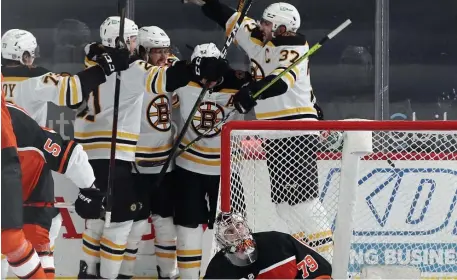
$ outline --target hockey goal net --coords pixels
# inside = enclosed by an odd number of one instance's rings
[[[457,169],[457,122],[429,122],[348,120],[315,122],[303,121],[233,121],[223,126],[221,160],[221,211],[237,211],[243,214],[254,232],[275,230],[292,234],[308,243],[332,262],[335,278],[360,277],[362,272],[371,267],[383,269],[403,267],[419,272],[422,278],[457,278]]]

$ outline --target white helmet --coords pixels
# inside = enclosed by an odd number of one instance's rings
[[[195,47],[191,57],[191,61],[192,61],[197,57],[214,57],[218,58],[221,56],[221,52],[220,51],[214,43],[206,43],[208,44],[204,44],[198,45]]]
[[[169,37],[164,30],[156,26],[148,26],[142,27],[139,31],[137,40],[138,46],[142,46],[147,49],[154,48],[167,48],[171,46],[171,41]]]
[[[282,25],[286,27],[286,31],[296,32],[300,26],[301,22],[300,15],[297,9],[293,5],[282,2],[272,4],[266,8],[263,14],[263,19],[273,23],[272,31],[274,32]]]
[[[104,21],[100,27],[100,35],[103,45],[109,47],[116,47],[116,40],[119,36],[120,22],[120,16],[111,16]],[[126,18],[124,28],[124,39],[128,45],[129,43],[129,39],[133,36],[138,36],[138,27],[135,22],[131,20]]]
[[[24,64],[23,57],[24,53],[28,52],[32,58],[36,58],[36,50],[38,46],[36,39],[33,34],[25,30],[15,29],[10,29],[1,37],[2,49],[1,53],[3,58],[18,61],[22,64]]]

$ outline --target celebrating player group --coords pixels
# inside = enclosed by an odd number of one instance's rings
[[[271,197],[280,218],[298,226],[292,231],[306,233],[300,239],[278,232],[251,232],[244,213],[234,209],[231,213],[217,213],[220,177],[221,124],[231,120],[243,120],[243,115],[253,110],[258,120],[303,120],[316,121],[324,119],[311,87],[308,59],[298,60],[310,51],[306,37],[298,32],[301,23],[299,11],[289,3],[277,3],[267,6],[259,22],[246,16],[252,0],[241,1],[237,11],[217,0],[188,0],[183,2],[201,6],[202,14],[220,25],[226,33],[227,40],[223,50],[210,42],[203,42],[195,47],[189,60],[179,59],[171,52],[171,38],[158,26],[138,27],[132,20],[117,16],[108,17],[100,26],[100,41],[85,46],[85,70],[73,75],[55,73],[33,64],[37,45],[35,37],[27,30],[11,29],[2,36],[2,254],[7,260],[2,266],[2,275],[8,268],[20,278],[53,279],[55,272],[53,253],[55,241],[63,221],[54,203],[54,187],[51,173],[69,178],[80,190],[74,204],[76,213],[85,221],[79,264],[78,279],[129,279],[134,277],[136,255],[151,218],[155,229],[155,252],[159,279],[272,279],[305,279],[330,278],[333,242],[330,224],[323,214],[325,209],[319,200],[316,148],[319,132],[265,140],[266,161],[271,178]],[[75,109],[74,141],[66,141],[45,126],[48,102]],[[200,276],[202,255],[204,224],[214,230],[219,251],[211,260],[205,274]],[[251,72],[232,69],[225,57],[227,49],[233,42],[242,48],[251,61]],[[287,145],[291,141],[310,148],[290,151]],[[287,154],[287,160],[277,164],[277,154]],[[109,227],[105,222],[105,211],[111,211]],[[119,93],[119,103],[115,102],[115,91]],[[115,158],[109,151],[115,144]],[[113,134],[113,122],[118,132]],[[114,176],[112,185],[108,176]]]

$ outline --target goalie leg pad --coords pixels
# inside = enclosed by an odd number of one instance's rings
[[[160,269],[160,276],[163,277],[170,278],[174,277],[178,274],[177,267],[176,243],[177,241],[177,232],[176,227],[173,222],[173,218],[170,217],[164,218],[158,215],[153,215],[152,219],[155,231],[155,246],[156,260],[158,265]]]
[[[331,264],[331,258],[333,254],[333,243],[331,226],[327,212],[319,199],[314,199],[291,206],[287,203],[281,203],[276,205],[276,209],[278,214],[289,226],[290,231],[295,238],[302,240],[326,258]]]
[[[195,228],[187,227],[177,225],[177,261],[180,275],[181,279],[199,279],[202,255],[202,245],[203,229],[201,224]]]
[[[100,242],[100,276],[103,278],[112,279],[117,278],[119,273],[124,256],[127,245],[128,237],[131,230],[133,224],[133,220],[129,221],[123,222],[112,222],[109,228],[104,228],[102,236]]]
[[[141,243],[142,236],[146,233],[149,226],[148,220],[147,219],[134,222],[133,223],[131,230],[128,236],[127,245],[122,263],[119,274],[123,276],[134,276],[134,271],[137,253],[138,251],[140,241]]]
[[[105,221],[97,219],[99,220],[86,220],[86,228],[83,233],[82,238],[83,255],[82,260],[87,265],[87,269],[86,273],[90,275],[97,275],[97,266],[100,262],[100,240],[103,232],[104,222]]]

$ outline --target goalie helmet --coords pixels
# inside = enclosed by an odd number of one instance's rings
[[[214,43],[206,43],[208,44],[204,44],[198,45],[195,47],[191,57],[191,61],[192,61],[197,57],[214,57],[218,58],[221,56],[221,52],[220,51]]]
[[[24,60],[24,54],[28,53],[33,60],[37,55],[37,47],[38,47],[36,39],[33,34],[28,31],[19,29],[12,29],[5,32],[1,39],[2,45],[2,50],[1,52],[2,58],[11,60],[18,61],[22,64],[27,64]]]
[[[103,45],[107,47],[112,47],[112,48],[116,47],[116,40],[119,36],[120,24],[120,16],[111,16],[104,21],[100,27],[100,35]],[[131,20],[126,18],[124,28],[124,39],[126,43],[129,47],[132,39],[138,35],[138,27],[135,22]]]
[[[295,32],[299,29],[301,22],[300,15],[297,9],[292,5],[288,3],[280,2],[272,4],[266,8],[263,14],[263,19],[272,23],[273,25],[272,32],[274,32],[281,26],[286,26],[286,31]]]
[[[233,265],[240,266],[246,266],[253,263],[257,260],[257,254],[256,245],[249,228],[244,218],[239,213],[228,212],[230,213],[219,213],[216,219],[216,239],[219,246],[220,246],[226,257]]]

